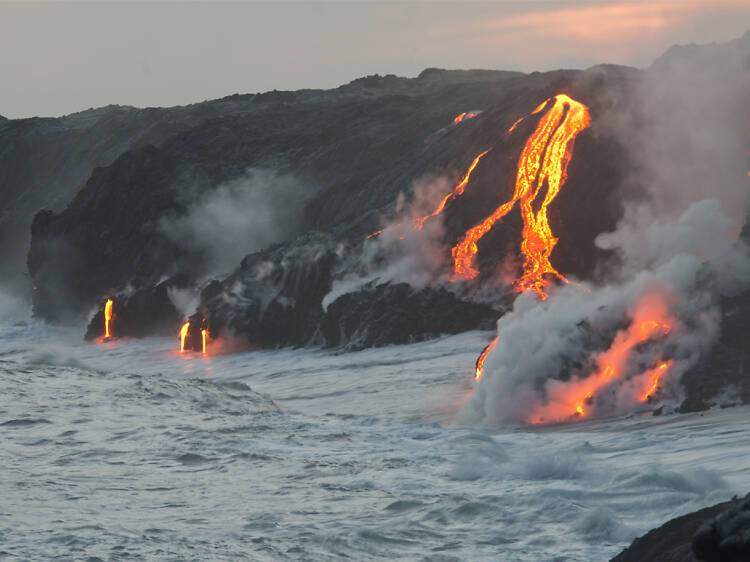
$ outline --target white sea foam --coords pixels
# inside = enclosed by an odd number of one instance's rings
[[[82,343],[80,334],[33,323],[0,328],[0,374],[4,381],[0,410],[3,511],[0,522],[3,550],[24,559],[130,556],[217,559],[324,559],[346,556],[359,560],[388,558],[419,559],[435,554],[474,560],[605,560],[616,554],[634,537],[673,517],[750,490],[750,407],[719,409],[701,414],[660,417],[638,415],[613,420],[543,428],[515,426],[488,429],[457,426],[457,413],[473,392],[473,360],[486,342],[486,334],[474,332],[419,344],[343,354],[311,350],[246,352],[219,356],[175,353],[176,338],[115,341],[100,345]]]

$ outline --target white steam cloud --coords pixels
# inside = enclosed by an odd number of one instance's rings
[[[414,199],[407,205],[402,194],[397,201],[397,217],[385,225],[382,233],[366,241],[358,261],[358,270],[334,281],[331,291],[323,300],[324,308],[341,296],[358,290],[369,283],[405,282],[419,289],[443,280],[446,255],[450,256],[450,250],[444,246],[442,240],[445,232],[443,222],[444,214],[439,214],[425,221],[421,230],[415,228],[415,219],[432,214],[443,197],[454,190],[455,182],[444,176],[423,178],[414,183]]]
[[[273,243],[293,238],[301,232],[300,219],[301,210],[314,194],[291,175],[282,175],[276,172],[262,169],[249,169],[244,176],[211,189],[207,189],[190,204],[185,215],[162,218],[159,227],[171,240],[184,248],[201,253],[211,273],[221,273],[237,267],[242,258]],[[187,190],[194,196],[197,188]]]

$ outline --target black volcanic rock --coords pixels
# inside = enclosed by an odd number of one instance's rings
[[[151,144],[159,147],[167,138],[216,116],[242,111],[241,105],[231,100],[216,100],[200,104],[170,108],[137,108],[112,105],[55,118],[0,119],[0,241],[0,268],[3,272],[0,282],[4,288],[26,293],[29,284],[25,264],[30,238],[30,227],[34,214],[42,208],[60,213],[87,181],[95,168],[109,166],[124,152]]]
[[[694,536],[692,543],[692,549],[697,559],[709,562],[744,562],[750,559],[750,493],[743,499],[734,501],[718,515],[711,520],[703,523]]]
[[[717,399],[723,391],[729,393],[725,398],[729,406],[733,403],[750,403],[750,348],[747,344],[750,340],[750,290],[735,296],[722,298],[720,305],[722,318],[718,340],[709,352],[701,358],[697,364],[683,375],[681,379],[686,395],[680,407],[680,412],[687,412],[704,410],[711,406],[711,401]]]
[[[327,347],[344,347],[351,350],[395,344],[404,344],[437,337],[444,334],[454,334],[474,329],[493,330],[500,313],[487,305],[462,300],[443,288],[429,288],[417,290],[405,283],[384,284],[343,295],[330,304],[320,322],[320,331]]]
[[[246,337],[250,344],[257,347],[270,348],[284,346],[321,345],[323,341],[318,334],[317,325],[323,314],[321,302],[331,287],[333,271],[337,258],[330,237],[317,233],[309,233],[291,244],[280,244],[246,257],[238,270],[224,280],[211,282],[202,290],[200,308],[206,312],[212,335],[216,336],[225,331],[233,335]]]
[[[674,519],[638,538],[626,549],[610,561],[615,562],[744,562],[750,559],[750,494],[744,498],[718,504]]]
[[[62,322],[79,317],[91,304],[93,294],[98,298],[137,277],[155,283],[161,275],[174,273],[181,269],[183,253],[156,229],[156,223],[165,213],[179,209],[178,199],[170,195],[175,164],[168,156],[154,147],[148,146],[125,154],[110,167],[95,170],[85,188],[78,193],[66,212],[58,215],[45,211],[37,214],[32,224],[33,243],[28,256],[28,269],[35,283],[34,313],[49,320]],[[107,196],[103,194],[102,185],[107,187]]]

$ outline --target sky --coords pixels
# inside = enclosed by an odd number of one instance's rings
[[[562,68],[583,68],[603,62],[645,67],[673,44],[724,42],[742,35],[750,26],[750,0],[591,0],[463,2],[428,1],[414,2],[365,2],[356,0],[333,2],[201,2],[151,1],[45,2],[0,0],[0,114],[6,117],[57,116],[113,103],[144,107],[180,105],[241,93],[308,88],[332,88],[368,74],[392,74],[413,77],[427,67],[500,69],[529,71]]]

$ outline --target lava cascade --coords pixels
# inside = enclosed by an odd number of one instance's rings
[[[547,390],[547,404],[530,412],[529,419],[532,423],[548,423],[565,421],[575,417],[587,417],[588,408],[598,392],[604,389],[614,382],[627,376],[632,352],[639,345],[668,335],[676,321],[670,316],[663,295],[651,294],[639,300],[631,313],[631,322],[628,328],[618,332],[608,350],[601,353],[596,360],[597,370],[586,378],[567,381],[550,381]],[[644,388],[635,399],[643,402],[656,391],[663,376],[673,364],[669,361],[661,361],[657,367],[633,378],[637,386]]]
[[[463,239],[452,250],[454,262],[454,279],[474,279],[479,273],[474,264],[479,240],[519,202],[524,225],[521,249],[524,256],[523,274],[516,282],[516,287],[519,291],[532,290],[542,299],[546,299],[547,275],[568,282],[550,263],[550,256],[557,242],[548,223],[547,208],[557,195],[567,176],[567,166],[572,156],[575,137],[591,123],[587,106],[563,94],[559,94],[540,120],[539,124],[527,142],[520,156],[514,193],[511,199],[497,208],[490,216],[467,231]],[[549,102],[545,102],[536,108],[532,114],[540,112]],[[543,192],[543,200],[537,201]]]
[[[105,331],[105,339],[111,338],[110,327],[110,322],[112,317],[113,301],[112,299],[107,299],[104,309]]]

